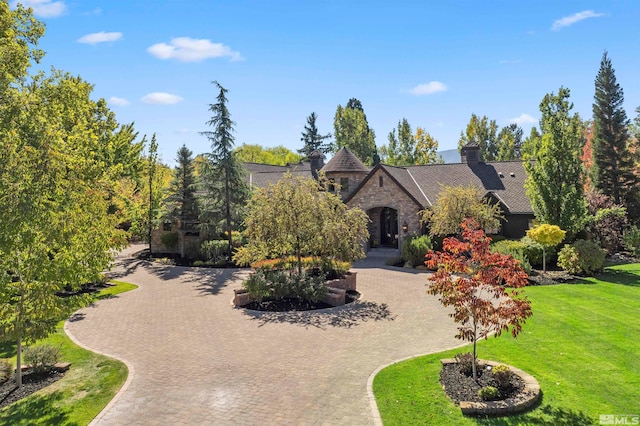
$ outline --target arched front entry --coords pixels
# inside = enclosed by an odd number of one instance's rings
[[[370,219],[369,225],[370,241],[370,248],[381,247],[398,248],[398,232],[399,228],[398,223],[398,210],[388,207],[377,207],[371,209],[367,212]]]

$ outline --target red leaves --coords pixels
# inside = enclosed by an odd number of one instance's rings
[[[440,296],[441,303],[445,306],[451,306],[455,309],[451,316],[459,325],[457,338],[474,342],[493,333],[497,336],[508,329],[515,338],[519,334],[526,319],[532,315],[530,303],[526,298],[520,296],[518,289],[526,285],[528,276],[513,257],[491,252],[490,247],[491,239],[485,235],[474,220],[468,219],[462,224],[463,232],[463,241],[453,238],[446,238],[443,243],[443,252],[430,251],[427,255],[427,265],[432,269],[438,268],[431,278],[428,293]]]

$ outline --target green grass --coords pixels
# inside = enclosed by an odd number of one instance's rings
[[[447,398],[439,383],[440,359],[453,357],[456,353],[470,351],[470,347],[424,356],[390,366],[384,369],[375,377],[373,387],[384,425],[463,425],[484,424],[488,425],[555,424],[577,425],[598,424],[600,414],[640,414],[640,314],[640,263],[608,268],[605,273],[595,278],[584,279],[582,283],[526,288],[526,294],[532,302],[534,315],[528,321],[522,333],[515,340],[509,335],[482,341],[478,347],[478,358],[495,360],[521,368],[534,376],[539,381],[543,394],[542,402],[533,410],[517,416],[494,418],[475,418],[462,416],[458,407]]]
[[[60,360],[73,363],[71,367],[62,379],[32,395],[0,410],[0,424],[15,425],[86,425],[105,407],[125,382],[128,372],[126,366],[121,362],[83,349],[73,343],[63,331],[63,322],[60,322],[55,333],[40,342],[60,346]],[[106,288],[96,295],[96,299],[109,297],[138,287],[127,283],[114,281],[115,286]],[[0,345],[0,358],[10,353],[14,360],[15,345],[5,343]]]

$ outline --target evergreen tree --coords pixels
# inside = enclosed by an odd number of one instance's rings
[[[523,140],[522,142],[523,131],[517,124],[513,123],[501,129],[497,137],[497,151],[495,159],[497,161],[503,161],[516,160],[521,158]]]
[[[236,224],[240,223],[239,211],[246,198],[247,190],[242,165],[237,159],[233,149],[235,139],[233,135],[235,123],[231,119],[227,105],[228,101],[226,96],[227,90],[216,81],[212,82],[219,90],[216,104],[209,104],[209,110],[213,115],[207,123],[214,130],[201,132],[211,143],[211,153],[206,154],[209,160],[204,168],[202,178],[203,188],[209,195],[203,204],[203,217],[205,225],[219,226],[219,217],[224,217],[224,225],[223,229],[228,241],[228,252],[230,257],[232,252],[232,237],[231,232]]]
[[[304,144],[303,148],[297,151],[298,153],[303,154],[307,159],[314,150],[319,150],[326,154],[327,153],[332,152],[332,148],[331,143],[325,143],[324,140],[331,138],[331,133],[324,135],[320,135],[316,125],[317,114],[313,111],[307,118],[307,124],[305,125],[301,140]]]
[[[334,130],[335,143],[333,148],[335,153],[344,146],[350,150],[365,164],[372,165],[375,153],[376,155],[375,133],[369,126],[361,104],[357,99],[352,97],[344,108],[339,104],[334,119]]]
[[[580,158],[584,142],[584,126],[579,116],[569,114],[574,105],[568,101],[570,93],[569,89],[561,87],[557,95],[547,94],[539,106],[542,113],[541,124],[542,137],[532,153],[527,152],[524,158],[524,166],[528,175],[525,185],[526,190],[536,217],[540,222],[558,226],[568,232],[570,238],[582,229],[586,215],[586,203],[583,190],[583,170]]]
[[[593,155],[594,159],[591,176],[594,187],[606,195],[611,196],[616,204],[623,204],[627,201],[629,192],[638,181],[633,173],[633,161],[628,148],[629,138],[629,121],[623,106],[624,97],[622,88],[617,82],[614,69],[606,51],[605,51],[602,58],[599,71],[595,81],[595,92],[593,110],[595,129],[593,141]]]
[[[168,190],[168,195],[165,201],[166,208],[165,217],[170,220],[180,222],[180,230],[185,230],[198,219],[198,208],[196,194],[195,167],[193,153],[184,144],[177,152],[176,161],[177,165],[173,173],[173,177]]]

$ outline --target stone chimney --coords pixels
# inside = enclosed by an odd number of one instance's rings
[[[461,162],[471,165],[476,164],[481,161],[480,156],[480,149],[479,144],[473,139],[461,148]]]
[[[317,180],[318,178],[318,171],[324,167],[324,161],[325,157],[323,153],[319,150],[314,150],[309,154],[308,158],[310,162],[310,165],[313,178]]]

